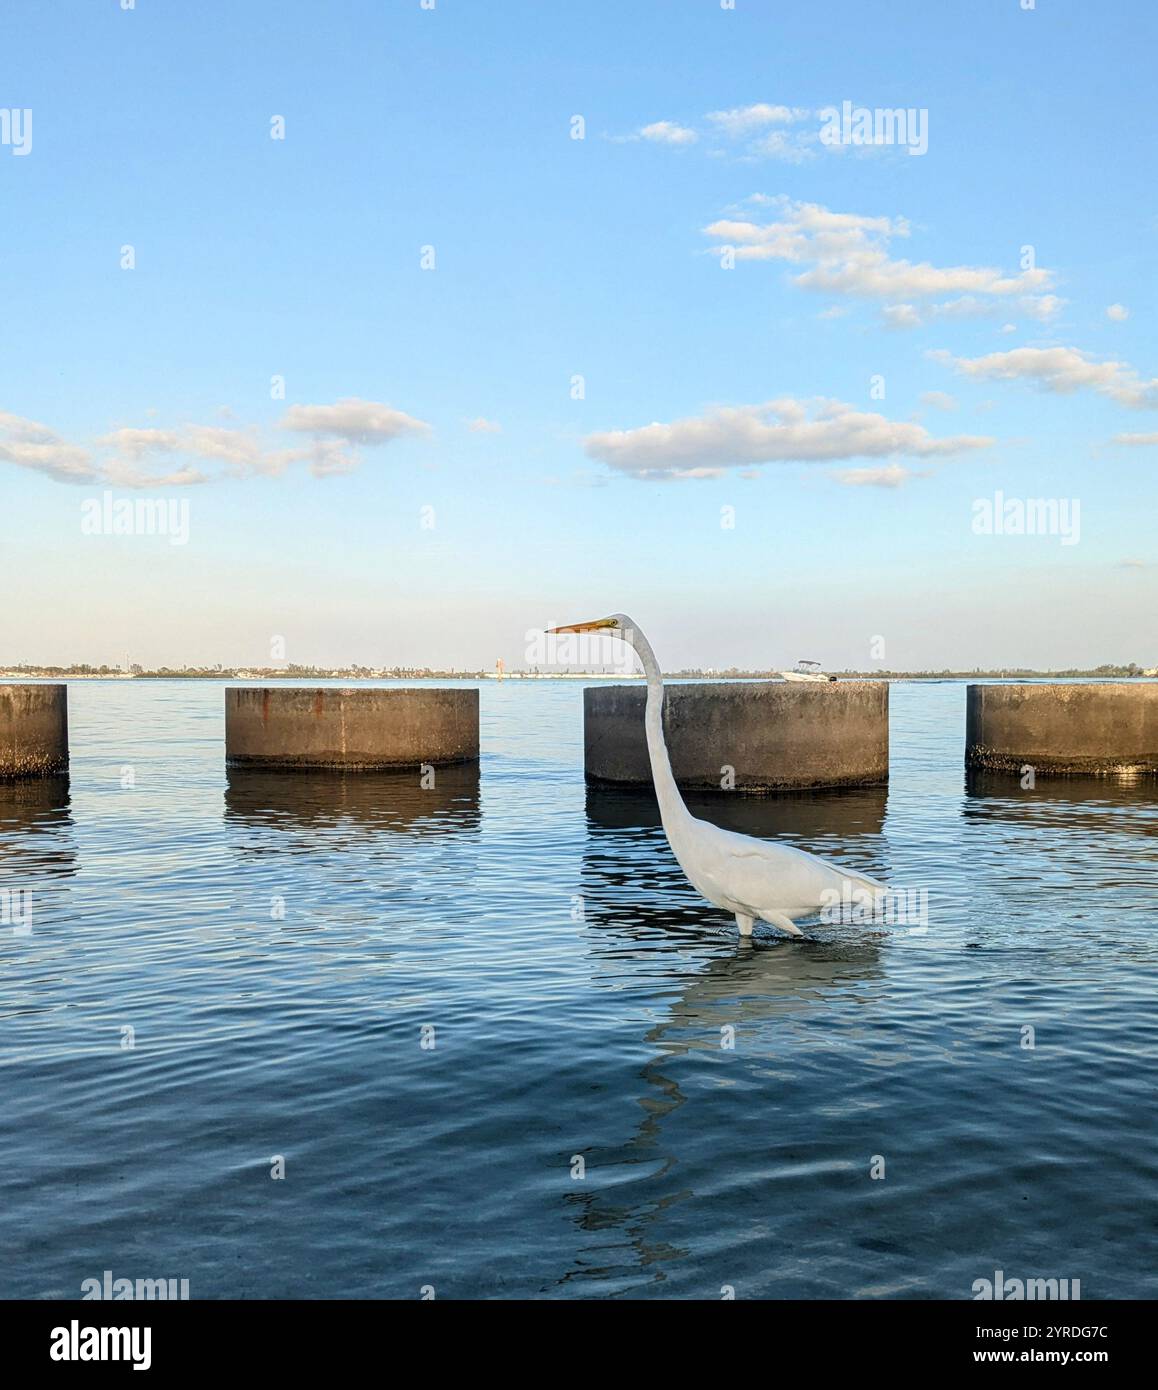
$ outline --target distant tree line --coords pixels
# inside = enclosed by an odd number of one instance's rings
[[[67,665],[0,664],[0,672],[19,677],[120,677],[127,674],[144,679],[233,679],[251,677],[271,679],[481,679],[493,673],[486,671],[449,670],[398,666],[373,668],[356,664],[338,669],[292,663],[278,669],[246,666],[162,667],[146,669],[135,663],[126,670],[120,666],[79,663]],[[1107,663],[1093,668],[1039,669],[1017,667],[896,671],[884,668],[865,671],[846,669],[832,673],[845,677],[888,679],[939,679],[1080,677],[1125,678],[1144,676],[1147,670],[1135,662],[1124,664]],[[686,668],[665,673],[672,679],[755,679],[778,675],[778,671],[731,667],[724,669]],[[521,673],[515,668],[504,673],[517,678]]]

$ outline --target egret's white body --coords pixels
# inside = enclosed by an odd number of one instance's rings
[[[793,921],[867,890],[874,893],[886,891],[884,885],[865,875],[829,863],[797,848],[729,831],[693,816],[684,802],[672,772],[662,726],[664,690],[661,672],[648,640],[626,615],[618,614],[606,619],[554,629],[559,632],[594,631],[626,641],[639,656],[647,679],[645,726],[650,763],[664,831],[681,869],[700,894],[716,906],[734,914],[741,935],[750,935],[757,917],[796,937],[802,935]]]

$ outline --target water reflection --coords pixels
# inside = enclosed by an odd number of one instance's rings
[[[657,1236],[672,1208],[702,1196],[681,1173],[678,1129],[667,1122],[689,1099],[678,1079],[678,1060],[698,1051],[707,1063],[728,1053],[742,1053],[742,1069],[785,1067],[797,1025],[834,1008],[865,1005],[885,972],[878,940],[862,938],[846,942],[763,942],[758,939],[739,940],[686,979],[662,1018],[643,1034],[643,1042],[657,1054],[640,1068],[637,1101],[642,1116],[622,1145],[594,1147],[584,1155],[593,1175],[606,1182],[580,1184],[564,1198],[582,1240],[572,1267],[559,1279],[559,1287],[590,1280],[625,1287],[666,1280],[665,1267],[693,1253]],[[686,1155],[685,1174],[695,1168],[695,1152]],[[690,1073],[699,1088],[704,1084],[701,1074]]]
[[[737,938],[731,918],[701,900],[685,879],[664,838],[654,797],[648,790],[590,787],[587,791],[587,831],[581,885],[587,945],[594,959],[593,986],[619,991],[627,967],[635,975],[650,973],[667,998],[661,1016],[636,1035],[652,1056],[639,1068],[636,1099],[641,1117],[621,1143],[596,1145],[584,1153],[592,1180],[575,1186],[564,1198],[580,1236],[580,1247],[558,1287],[593,1281],[607,1288],[625,1290],[667,1280],[674,1264],[693,1254],[658,1233],[682,1225],[669,1220],[673,1209],[702,1197],[690,1181],[698,1155],[679,1151],[679,1128],[668,1121],[687,1102],[681,1060],[698,1053],[704,1066],[731,1056],[742,1069],[782,1066],[800,1028],[817,1016],[846,1008],[857,1013],[884,977],[882,943],[889,933],[858,931],[828,939]],[[780,837],[819,847],[858,841],[861,860],[883,825],[887,793],[882,787],[773,798],[687,796],[692,812],[741,833]],[[686,1075],[698,1090],[708,1083],[698,1067]],[[734,1038],[734,1051],[720,1046]]]
[[[651,789],[611,789],[589,785],[586,793],[587,835],[583,856],[582,892],[587,920],[639,936],[649,932],[701,934],[713,922],[734,932],[734,918],[704,901],[685,878],[668,846]],[[693,813],[727,829],[762,838],[777,838],[869,872],[880,871],[874,850],[883,828],[888,790],[876,787],[765,798],[688,794],[686,800]]]
[[[967,771],[963,817],[976,821],[1022,823],[1038,830],[1044,827],[1104,832],[1109,828],[1115,831],[1158,838],[1158,779],[1146,776],[1135,779],[1076,777],[1038,778],[1032,788],[1022,788],[1019,774],[974,770]]]
[[[261,828],[313,833],[372,834],[382,831],[404,834],[437,835],[478,831],[480,820],[479,769],[475,763],[435,769],[432,786],[424,787],[418,771],[354,773],[228,770],[225,797],[225,819]]]
[[[71,806],[69,776],[21,779],[0,782],[0,870],[6,881],[18,881],[29,877],[72,875],[77,871],[77,855]]]
[[[802,841],[819,841],[831,837],[842,840],[868,835],[879,835],[883,828],[887,802],[887,787],[869,787],[811,792],[787,793],[766,797],[687,792],[683,796],[692,814],[730,830],[765,838],[782,837]],[[657,800],[651,788],[614,788],[588,783],[586,790],[586,808],[589,825],[612,829],[657,827],[661,824]]]

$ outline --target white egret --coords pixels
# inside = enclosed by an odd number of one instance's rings
[[[673,776],[663,732],[662,717],[664,689],[661,671],[651,647],[641,630],[623,613],[596,620],[549,629],[555,633],[593,632],[625,641],[639,655],[647,680],[645,727],[651,769],[665,834],[682,871],[701,895],[716,906],[734,914],[741,936],[750,936],[756,917],[795,937],[802,934],[792,919],[811,915],[824,906],[866,901],[866,895],[886,892],[886,886],[865,875],[829,863],[795,847],[731,832],[690,814]]]

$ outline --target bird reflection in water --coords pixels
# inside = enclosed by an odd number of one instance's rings
[[[654,798],[648,791],[587,787],[587,834],[581,887],[587,943],[596,963],[591,982],[617,988],[623,956],[654,961],[656,977],[673,986],[665,1013],[640,1035],[652,1055],[639,1070],[641,1119],[621,1145],[594,1147],[584,1152],[589,1180],[574,1185],[565,1198],[581,1237],[581,1248],[560,1286],[596,1280],[605,1288],[619,1279],[624,1290],[667,1280],[670,1266],[691,1253],[659,1234],[666,1215],[698,1195],[681,1177],[675,1134],[667,1120],[688,1100],[678,1076],[696,1053],[707,1063],[721,1056],[726,1029],[734,1033],[742,1067],[786,1067],[794,1026],[831,1007],[835,996],[852,1008],[883,977],[880,933],[853,932],[792,944],[779,937],[735,938],[723,913],[718,914],[719,938],[704,937],[711,915],[668,851]],[[870,788],[775,798],[689,797],[693,813],[746,833],[798,837],[809,847],[863,840],[862,860],[870,857],[885,817],[886,789]],[[688,971],[688,956],[718,950],[698,968]],[[703,1074],[691,1073],[697,1088],[706,1083]]]

